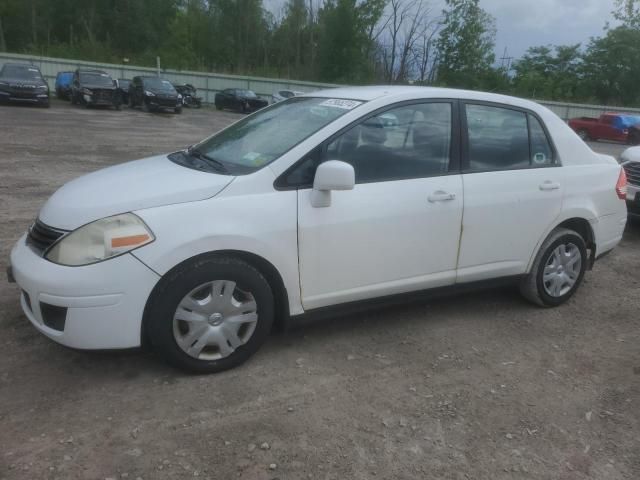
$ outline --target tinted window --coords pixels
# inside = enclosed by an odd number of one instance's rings
[[[554,163],[554,159],[553,150],[550,144],[547,136],[542,126],[537,118],[532,115],[528,115],[531,147],[531,161],[532,166],[539,166],[550,165]]]
[[[113,85],[113,81],[111,77],[107,73],[93,72],[80,72],[79,75],[81,83],[90,85],[109,86]]]
[[[399,107],[367,119],[341,135],[328,146],[324,160],[335,159],[344,161],[354,166],[357,183],[363,183],[399,179],[418,178],[444,174],[448,171],[450,153],[452,114],[451,103],[423,103]]]
[[[5,78],[11,78],[25,80],[41,80],[42,78],[40,72],[37,68],[26,65],[5,65],[2,69],[1,76]]]
[[[155,77],[145,77],[144,80],[144,84],[146,88],[170,92],[175,92],[173,85],[167,80],[162,79]]]
[[[471,171],[503,170],[525,168],[530,166],[529,137],[526,114],[522,112],[503,108],[480,105],[466,105],[469,149],[469,167]]]
[[[294,94],[293,92],[284,90],[285,91],[280,91],[280,95],[285,98],[290,98],[294,96]]]

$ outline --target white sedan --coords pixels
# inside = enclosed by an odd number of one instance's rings
[[[20,287],[22,308],[34,327],[60,344],[82,349],[117,349],[150,344],[167,362],[192,371],[217,372],[240,364],[258,349],[274,326],[302,315],[383,297],[396,302],[408,293],[494,280],[517,281],[524,296],[538,306],[555,307],[567,301],[578,289],[586,270],[621,241],[626,219],[626,174],[613,158],[594,153],[558,116],[534,102],[479,92],[415,87],[367,87],[328,90],[285,100],[249,116],[187,150],[126,163],[89,174],[63,186],[43,206],[35,223],[12,249],[10,275]]]

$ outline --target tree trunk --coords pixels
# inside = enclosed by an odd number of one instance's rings
[[[36,9],[36,0],[32,0],[31,3],[31,14],[32,32],[32,36],[33,44],[36,45],[38,40],[37,35]]]
[[[0,51],[6,51],[6,44],[3,27],[2,23],[2,19],[0,16]]]

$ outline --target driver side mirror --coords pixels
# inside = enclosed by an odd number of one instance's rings
[[[330,160],[322,163],[317,167],[310,199],[313,207],[318,208],[329,207],[331,204],[331,190],[352,190],[355,185],[355,172],[353,166],[345,162],[337,160]]]

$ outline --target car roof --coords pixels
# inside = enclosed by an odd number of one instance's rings
[[[9,62],[3,64],[3,67],[8,66],[16,67],[35,68],[39,70],[40,70],[38,66],[32,64],[24,63],[17,63]]]
[[[499,94],[450,88],[410,86],[396,86],[383,85],[377,86],[339,87],[305,94],[305,96],[315,97],[347,99],[369,101],[385,98],[391,103],[397,96],[406,99],[422,99],[437,98],[460,99],[490,102],[505,104],[523,108],[531,109],[539,105],[528,100]]]

